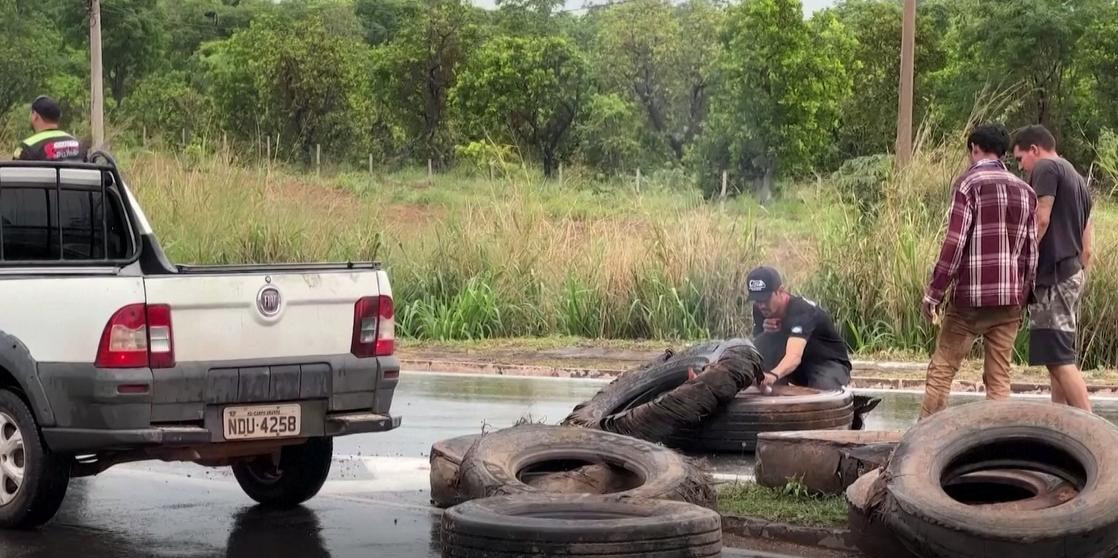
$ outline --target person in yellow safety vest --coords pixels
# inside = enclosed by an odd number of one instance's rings
[[[61,118],[61,110],[57,102],[46,96],[40,96],[34,100],[31,106],[31,125],[36,134],[22,141],[13,158],[20,160],[59,161],[85,161],[85,151],[77,138],[59,129],[59,122]]]

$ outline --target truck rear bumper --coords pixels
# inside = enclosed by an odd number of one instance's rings
[[[174,426],[115,430],[71,428],[41,428],[44,439],[52,451],[63,453],[97,452],[115,450],[128,450],[148,446],[187,447],[226,443],[213,441],[214,434],[204,427]],[[328,413],[324,421],[324,435],[330,436],[389,431],[401,426],[401,417],[364,412]],[[276,438],[277,442],[288,441],[292,438]]]

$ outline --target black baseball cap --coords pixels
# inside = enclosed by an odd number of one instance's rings
[[[53,99],[45,95],[37,97],[32,103],[31,109],[45,120],[49,122],[58,122],[61,117],[61,109],[58,103]]]
[[[762,301],[766,301],[781,287],[782,283],[781,277],[775,269],[766,266],[762,266],[750,271],[747,277],[747,299],[751,302]]]

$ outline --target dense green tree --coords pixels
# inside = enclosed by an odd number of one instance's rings
[[[430,0],[417,17],[408,21],[391,40],[374,50],[374,82],[387,113],[391,115],[394,123],[409,138],[406,151],[417,159],[430,159],[441,166],[449,162],[453,154],[454,143],[446,120],[446,109],[449,92],[455,85],[460,67],[464,64],[469,53],[480,38],[480,14],[463,0]]]
[[[378,45],[392,40],[400,30],[411,20],[417,18],[422,6],[418,0],[355,0],[355,13],[362,27],[366,41],[372,45]]]
[[[246,138],[269,136],[278,137],[277,151],[308,161],[318,144],[335,153],[343,153],[354,145],[355,123],[354,108],[358,98],[368,95],[367,72],[362,71],[362,61],[368,57],[366,46],[360,40],[339,37],[328,32],[320,20],[293,22],[280,18],[257,18],[248,29],[237,32],[227,40],[210,44],[205,52],[204,60],[215,110],[227,130]]]
[[[832,11],[854,38],[853,50],[846,64],[857,63],[860,69],[852,73],[854,94],[849,97],[841,108],[841,123],[836,131],[838,159],[892,152],[895,137],[899,80],[902,8],[901,3],[893,0],[843,0]],[[943,4],[921,3],[917,25],[915,108],[916,123],[923,123],[931,105],[930,77],[943,69],[947,59],[942,38],[947,32],[949,23],[948,10]]]
[[[29,103],[33,97],[44,92],[43,87],[55,73],[60,60],[61,40],[44,15],[34,12],[30,6],[22,6],[14,0],[0,0],[0,33],[4,37],[0,44],[0,86],[0,114],[5,113],[16,104]]]
[[[851,93],[851,76],[843,58],[852,50],[846,29],[830,14],[822,14],[809,23],[804,21],[799,0],[750,0],[728,9],[727,24],[722,35],[723,47],[721,59],[722,85],[712,110],[714,139],[708,141],[739,182],[749,176],[760,175],[759,196],[762,200],[770,199],[776,172],[795,173],[806,171],[832,145],[830,133],[838,123],[840,106]]]
[[[164,17],[157,0],[101,0],[102,38],[102,55],[105,84],[116,104],[120,104],[127,95],[132,83],[164,64],[162,56],[169,39]],[[88,52],[88,0],[55,0],[48,6],[57,14],[65,33],[67,41],[74,47]]]
[[[612,90],[619,92],[641,107],[647,128],[674,161],[682,160],[686,149],[698,134],[706,117],[710,95],[714,85],[719,44],[715,32],[721,22],[721,11],[707,0],[693,0],[676,7],[666,0],[634,0],[611,7],[602,13],[598,31],[596,65],[602,81]]]
[[[541,37],[514,37],[500,36],[487,42],[470,61],[453,92],[454,102],[466,128],[479,137],[490,135],[515,141],[526,151],[540,159],[545,176],[552,176],[560,163],[569,153],[572,146],[573,129],[582,113],[588,92],[587,64],[583,55],[569,38],[555,36]]]
[[[609,172],[615,173],[640,165],[644,149],[642,144],[639,129],[633,125],[641,120],[638,107],[617,94],[595,94],[590,97],[585,110],[586,116],[578,125],[579,150],[583,161],[594,168]]]

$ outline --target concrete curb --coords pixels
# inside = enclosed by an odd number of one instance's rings
[[[723,514],[722,519],[722,531],[743,538],[759,538],[794,544],[848,552],[859,552],[853,540],[853,534],[849,529],[841,528],[807,527],[742,516],[728,515]]]
[[[612,379],[623,373],[625,369],[550,366],[495,363],[467,360],[449,360],[400,358],[401,366],[410,371],[479,374],[508,376],[597,379]],[[866,389],[923,390],[924,380],[916,378],[891,378],[874,376],[873,372],[897,371],[922,372],[926,369],[923,365],[908,363],[873,363],[865,361],[855,361],[851,387]],[[1045,394],[1049,392],[1049,384],[1016,382],[1011,385],[1012,392],[1022,394]],[[967,393],[985,393],[984,385],[979,381],[955,380],[951,391]],[[1088,384],[1089,393],[1099,395],[1118,395],[1118,385],[1100,384]]]

